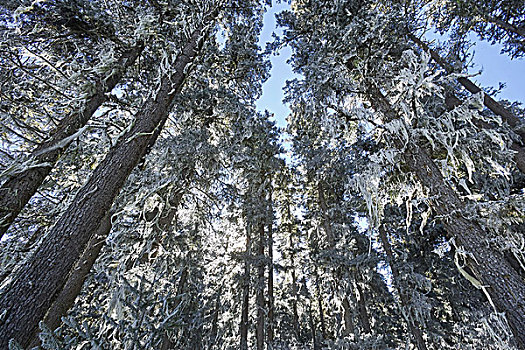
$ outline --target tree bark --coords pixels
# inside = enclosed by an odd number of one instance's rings
[[[240,335],[240,350],[248,350],[248,339],[249,305],[250,276],[251,265],[250,261],[251,257],[251,239],[250,228],[248,227],[246,231],[246,243],[245,262],[245,266],[243,286],[242,308],[241,312]]]
[[[484,105],[494,113],[502,118],[507,124],[513,128],[518,127],[521,123],[520,119],[488,95],[484,93]],[[454,73],[454,68],[443,59],[436,51],[431,49],[428,45],[410,32],[407,37],[414,42],[423,50],[429,52],[432,58],[437,63],[449,74]],[[457,80],[465,89],[474,94],[481,92],[482,90],[469,79],[464,77],[457,78]],[[523,143],[525,143],[525,128],[515,131],[521,138]]]
[[[271,348],[274,338],[274,292],[273,294],[274,286],[273,272],[274,267],[273,262],[273,237],[272,226],[271,222],[268,226],[268,282],[268,306],[267,337],[267,341]]]
[[[118,69],[106,78],[101,78],[96,84],[96,91],[86,102],[80,110],[62,119],[58,125],[50,134],[49,139],[36,147],[30,156],[33,161],[41,166],[28,169],[8,179],[0,188],[0,235],[3,235],[49,174],[60,156],[72,140],[65,142],[87,124],[95,112],[108,98],[106,94],[112,91],[113,89],[123,77],[127,69],[132,66],[143,51],[144,45],[140,42],[136,46],[122,54],[117,65]]]
[[[403,158],[405,165],[416,175],[419,180],[429,191],[429,198],[433,198],[433,208],[438,216],[443,218],[442,223],[446,230],[469,255],[468,264],[473,273],[475,278],[479,281],[499,312],[504,312],[517,344],[520,349],[525,349],[525,283],[518,273],[506,260],[503,253],[490,246],[485,232],[477,222],[464,216],[464,204],[451,187],[445,182],[439,169],[426,151],[413,142],[404,145],[403,141],[395,137],[396,147],[404,149]],[[367,90],[367,98],[375,110],[384,114],[387,120],[399,119],[399,116],[378,88],[368,83]]]
[[[344,321],[345,327],[343,331],[343,336],[347,337],[348,336],[353,333],[354,333],[354,327],[352,317],[353,319],[353,314],[351,306],[347,296],[345,296],[342,303],[344,311]]]
[[[359,280],[358,282],[356,278],[355,283],[355,288],[356,296],[358,307],[359,317],[361,325],[365,334],[371,334],[371,328],[370,321],[366,306],[366,296],[364,291],[359,284]]]
[[[49,309],[43,321],[50,330],[54,331],[60,326],[62,317],[66,315],[68,311],[73,305],[82,288],[84,282],[94,263],[98,257],[103,246],[106,238],[111,230],[111,212],[109,212],[102,221],[100,226],[95,234],[90,240],[85,250],[68,277],[67,281],[63,288]],[[32,343],[30,347],[35,347],[40,345],[37,331],[34,336]]]
[[[7,348],[8,340],[13,338],[23,347],[27,347],[39,323],[66,282],[68,274],[109,209],[129,175],[141,158],[156,128],[167,119],[173,99],[180,90],[186,76],[186,69],[198,53],[203,42],[202,38],[205,31],[204,24],[194,31],[174,64],[174,74],[163,76],[160,87],[156,96],[147,100],[136,116],[136,122],[123,137],[122,141],[113,148],[95,170],[92,176],[76,196],[69,207],[51,230],[47,238],[36,251],[23,268],[19,270],[13,281],[0,298],[0,309],[4,310],[0,324],[0,348]],[[202,22],[212,22],[217,14],[217,9]]]
[[[388,238],[383,226],[379,226],[379,234],[382,245],[385,251],[387,260],[392,272],[392,280],[394,285],[398,292],[400,299],[402,308],[408,313],[408,317],[407,321],[409,329],[412,334],[414,342],[418,349],[419,350],[427,350],[426,344],[422,336],[421,327],[418,321],[413,318],[408,296],[402,287],[399,282],[401,277],[394,258]]]
[[[256,342],[257,350],[264,350],[264,321],[265,309],[264,286],[264,278],[265,266],[264,261],[265,255],[264,257],[265,236],[264,223],[260,223],[259,226],[258,258],[258,280],[256,292],[257,319],[256,326]]]

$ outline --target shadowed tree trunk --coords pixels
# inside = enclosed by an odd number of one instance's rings
[[[81,107],[79,111],[63,118],[58,125],[50,134],[48,140],[38,145],[32,153],[31,158],[38,166],[28,169],[8,179],[0,188],[0,236],[3,235],[49,174],[60,156],[72,140],[73,136],[86,125],[96,111],[108,98],[107,93],[111,92],[122,78],[129,67],[133,65],[145,46],[139,42],[135,47],[124,52],[118,61],[117,68],[110,76],[99,79],[96,83],[95,93],[87,99],[85,105]]]
[[[251,262],[250,264],[251,254],[251,238],[250,229],[249,226],[246,230],[246,240],[245,263],[244,279],[243,284],[242,307],[241,313],[240,332],[240,350],[248,350],[248,334],[249,300],[250,278]]]
[[[407,323],[415,344],[419,350],[428,350],[422,336],[421,328],[418,321],[412,316],[412,310],[411,310],[408,296],[405,291],[399,283],[401,277],[395,261],[396,261],[393,255],[389,240],[383,226],[380,226],[379,231],[380,239],[386,254],[387,260],[392,272],[392,280],[394,285],[398,292],[402,308],[405,309],[408,315]]]
[[[342,303],[344,311],[344,323],[345,327],[343,331],[343,336],[348,336],[353,333],[354,333],[353,316],[352,308],[347,296],[345,296]]]
[[[274,267],[273,262],[273,237],[272,226],[271,222],[268,226],[268,282],[268,313],[267,340],[271,347],[273,343],[274,333],[274,296],[273,292],[274,286],[273,272]]]
[[[186,69],[197,55],[205,37],[206,25],[213,23],[218,11],[216,10],[211,14],[207,15],[200,27],[193,32],[173,66],[173,74],[163,76],[157,94],[146,101],[136,116],[136,121],[129,131],[125,133],[120,143],[113,147],[105,158],[98,166],[84,187],[78,193],[69,207],[51,230],[47,238],[39,247],[23,268],[19,271],[0,299],[0,309],[4,310],[0,328],[0,348],[5,348],[12,337],[23,347],[27,347],[37,329],[38,324],[54,301],[66,282],[68,274],[111,207],[113,202],[129,175],[143,155],[147,146],[151,141],[156,128],[163,124],[167,118],[173,100],[180,90],[186,76]]]
[[[356,278],[355,284],[355,288],[356,296],[358,307],[359,317],[361,325],[365,334],[371,334],[371,330],[370,319],[367,310],[366,306],[366,302],[367,302],[365,293]]]
[[[257,266],[258,273],[258,279],[256,293],[257,318],[256,327],[256,342],[257,350],[264,350],[264,321],[265,309],[264,286],[264,278],[265,266],[264,261],[265,255],[264,257],[265,236],[264,223],[260,223],[259,226],[258,257],[257,261],[258,267]]]
[[[412,141],[406,144],[395,136],[394,140],[398,149],[404,149],[403,158],[405,164],[417,177],[422,184],[429,190],[429,194],[433,199],[433,207],[437,216],[443,218],[442,223],[449,235],[454,238],[457,244],[464,249],[469,256],[466,260],[475,277],[479,281],[484,292],[488,294],[499,312],[504,312],[517,344],[520,349],[525,349],[525,284],[520,276],[504,257],[504,253],[491,247],[484,229],[475,221],[465,216],[465,205],[451,187],[445,182],[439,169],[427,152]],[[367,98],[375,110],[384,114],[387,120],[399,119],[398,114],[378,88],[368,83],[366,92]]]

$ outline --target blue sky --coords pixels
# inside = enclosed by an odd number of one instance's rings
[[[486,42],[477,41],[472,50],[475,52],[474,59],[475,66],[469,73],[476,73],[482,70],[481,74],[471,79],[479,83],[479,87],[498,87],[500,81],[506,83],[506,87],[497,98],[525,102],[525,59],[519,59],[510,60],[506,54],[500,54],[501,49],[500,45],[491,45]],[[286,80],[296,78],[286,61],[290,58],[291,52],[289,48],[283,48],[278,56],[271,57],[272,67],[271,76],[263,87],[263,94],[257,102],[257,109],[261,111],[267,110],[274,114],[278,126],[282,127],[286,125],[285,119],[291,110],[282,102],[284,95],[283,89]],[[287,3],[275,4],[275,0],[273,7],[268,10],[264,17],[264,25],[259,44],[264,47],[265,43],[272,40],[272,32],[281,33],[276,27],[275,14],[290,7]]]

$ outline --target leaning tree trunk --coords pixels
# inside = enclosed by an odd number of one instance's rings
[[[447,232],[468,255],[468,265],[481,285],[476,287],[482,288],[490,298],[499,312],[504,312],[519,349],[525,349],[525,283],[519,274],[509,263],[502,252],[490,246],[485,230],[475,221],[465,216],[465,205],[456,193],[445,181],[439,169],[427,152],[412,141],[405,146],[403,141],[396,137],[395,142],[398,149],[404,149],[403,158],[405,165],[416,175],[419,180],[429,191],[429,197],[433,199],[433,208],[438,216],[443,218],[442,223]],[[371,84],[367,84],[366,96],[374,109],[384,114],[387,120],[399,119],[399,115],[379,89]]]
[[[95,112],[108,98],[106,94],[112,91],[117,84],[121,81],[127,69],[133,65],[143,50],[144,46],[140,41],[136,46],[124,52],[118,61],[117,65],[118,69],[107,77],[101,78],[97,81],[95,93],[88,98],[84,106],[77,112],[73,113],[62,119],[58,125],[50,134],[49,139],[36,147],[30,157],[38,166],[30,168],[8,179],[0,188],[0,235],[3,235],[49,174],[60,156],[72,140],[71,139],[77,132],[83,128],[92,117]]]
[[[111,207],[114,200],[131,172],[141,158],[156,129],[167,119],[173,99],[180,90],[186,76],[186,69],[194,59],[202,46],[204,34],[207,30],[204,24],[193,32],[173,66],[174,73],[163,77],[156,96],[147,100],[137,114],[135,123],[123,137],[121,142],[113,148],[95,170],[93,174],[84,187],[78,193],[69,207],[51,230],[46,239],[15,277],[0,299],[0,309],[4,311],[0,327],[0,348],[5,349],[12,338],[22,346],[28,346],[41,320],[66,282],[68,274],[86,246],[89,240]],[[207,24],[212,22],[217,15],[217,11],[206,17],[203,22]]]
[[[402,309],[407,310],[407,321],[409,329],[412,334],[415,344],[419,350],[427,350],[426,344],[422,336],[421,328],[418,321],[413,316],[409,301],[409,298],[404,288],[400,284],[400,273],[395,262],[395,259],[392,252],[391,246],[383,226],[379,226],[379,234],[381,243],[386,254],[387,261],[392,271],[392,280],[394,285],[398,292]]]
[[[109,212],[102,221],[96,233],[90,240],[85,250],[77,263],[70,273],[66,283],[47,312],[43,321],[48,328],[52,331],[56,330],[60,326],[62,317],[66,315],[68,311],[73,305],[82,288],[84,282],[94,263],[98,257],[103,246],[106,238],[109,234],[111,229],[111,212]],[[38,338],[38,332],[36,332],[30,346],[32,348],[40,345],[40,341]]]

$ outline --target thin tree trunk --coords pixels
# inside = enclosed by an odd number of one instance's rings
[[[352,317],[353,319],[353,314],[351,306],[347,296],[345,296],[342,303],[344,311],[344,321],[345,327],[343,332],[343,336],[347,337],[348,336],[353,333],[354,333],[354,327]]]
[[[355,283],[355,289],[358,308],[359,313],[359,317],[361,325],[365,334],[371,334],[371,328],[370,321],[366,306],[366,296],[364,291],[359,284],[359,280],[358,282],[356,278]]]
[[[243,286],[242,309],[241,313],[240,334],[240,350],[248,350],[248,341],[249,303],[250,277],[250,273],[251,265],[250,261],[251,257],[251,237],[250,230],[249,226],[246,230],[246,243],[245,262],[245,266]]]
[[[519,118],[500,104],[487,94],[484,94],[484,105],[494,113],[502,118],[507,124],[513,128],[519,126],[521,122]],[[417,44],[422,49],[430,53],[431,57],[449,74],[454,73],[454,68],[443,59],[436,51],[431,49],[428,45],[413,34],[409,33],[408,38]],[[473,94],[483,91],[469,79],[465,77],[461,77],[456,80],[466,89]],[[515,131],[521,138],[524,144],[525,142],[525,129],[515,130]]]
[[[525,27],[517,27],[509,23],[495,17],[488,14],[481,14],[485,21],[489,23],[493,24],[500,28],[512,33],[516,34],[524,38],[525,38]]]
[[[106,78],[101,78],[96,84],[96,91],[78,111],[62,119],[59,124],[50,134],[49,139],[36,147],[31,155],[31,159],[40,166],[27,169],[21,173],[8,179],[0,188],[0,236],[3,235],[49,174],[60,156],[72,140],[69,139],[88,123],[95,112],[108,98],[106,94],[112,91],[124,75],[127,69],[133,65],[142,52],[144,47],[143,43],[138,43],[135,47],[123,53],[118,62],[118,69]]]
[[[136,116],[136,121],[132,128],[124,135],[122,141],[113,148],[95,170],[93,174],[86,184],[79,192],[69,207],[51,230],[47,238],[39,247],[23,268],[19,270],[13,281],[0,298],[0,309],[4,311],[0,328],[0,348],[5,348],[12,337],[23,347],[27,347],[38,327],[38,323],[43,317],[66,282],[68,274],[86,246],[89,240],[111,207],[114,200],[131,172],[141,158],[156,128],[166,120],[173,100],[180,90],[186,76],[186,69],[198,53],[202,45],[205,28],[203,23],[191,36],[173,66],[173,74],[163,77],[156,96],[147,100]],[[202,22],[210,24],[217,15],[217,10]]]
[[[209,347],[217,342],[218,328],[218,324],[220,308],[220,297],[222,290],[219,290],[216,297],[215,308],[212,319],[212,325],[210,333],[210,338]]]
[[[408,317],[407,322],[415,344],[419,350],[427,350],[426,344],[422,336],[421,327],[416,319],[414,319],[410,305],[408,296],[405,290],[401,286],[399,282],[401,277],[395,261],[389,241],[383,226],[379,226],[379,233],[380,239],[386,254],[387,260],[392,272],[392,277],[393,283],[398,292],[400,299],[402,308],[407,311]]]
[[[265,270],[264,257],[265,236],[264,223],[259,224],[258,260],[258,280],[256,292],[257,319],[256,326],[256,342],[257,350],[264,350],[264,319],[265,309],[264,286],[264,274]]]
[[[396,146],[400,149],[406,148],[403,155],[405,164],[429,190],[429,194],[433,201],[433,208],[438,216],[443,218],[442,223],[447,231],[470,256],[467,260],[475,278],[479,281],[499,312],[504,312],[519,348],[525,350],[525,284],[517,272],[508,262],[501,251],[491,248],[486,233],[477,222],[463,216],[465,205],[451,187],[445,182],[439,169],[425,150],[412,142],[405,145],[399,138],[395,138]],[[375,110],[384,114],[387,120],[394,120],[400,117],[377,87],[367,84],[367,98]]]
[[[319,345],[317,341],[316,334],[316,328],[314,319],[311,305],[311,301],[310,300],[309,309],[308,307],[309,321],[312,334],[312,338],[313,346],[314,350],[315,350],[319,349]]]
[[[172,308],[175,309],[178,307],[182,300],[182,295],[186,285],[188,277],[188,270],[187,266],[184,266],[182,270],[181,274],[177,288],[176,295],[176,300]],[[172,349],[174,345],[166,332],[163,337],[161,346],[161,350],[165,350]]]
[[[292,303],[293,321],[293,325],[296,339],[299,339],[300,335],[300,329],[298,313],[298,289],[296,273],[295,264],[295,248],[293,240],[292,223],[292,219],[291,214],[290,205],[288,202],[287,207],[287,216],[289,221],[288,226],[289,238],[290,260],[292,272]]]
[[[274,284],[273,267],[274,269],[273,260],[273,235],[271,222],[268,227],[268,283],[268,321],[267,341],[271,349],[273,343],[274,337]]]
[[[324,194],[324,190],[323,185],[319,181],[317,191],[318,189],[318,196],[321,218],[322,216],[322,223],[327,239],[329,245],[332,249],[335,245],[335,239],[328,215],[328,209],[325,198]]]
[[[319,311],[321,327],[321,331],[322,339],[327,339],[327,335],[325,318],[323,305],[321,292],[320,285],[319,276],[317,273],[317,266],[315,269],[316,280],[317,298],[317,302]]]

